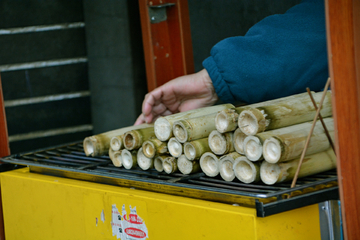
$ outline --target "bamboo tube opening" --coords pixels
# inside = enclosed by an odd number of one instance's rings
[[[279,140],[273,137],[272,137],[265,140],[263,146],[263,155],[265,160],[270,163],[277,163],[279,160],[281,156],[282,150],[281,144],[280,144]]]
[[[174,157],[168,157],[163,160],[163,168],[166,173],[169,174],[173,173],[177,171],[177,159]]]
[[[274,164],[263,161],[260,168],[260,175],[261,179],[265,184],[272,185],[276,183],[277,182],[281,172],[280,166],[278,164]]]
[[[244,141],[247,136],[246,134],[242,132],[240,128],[237,128],[234,133],[234,140],[233,138],[234,144],[233,142],[235,151],[241,154],[244,154]]]
[[[121,167],[123,165],[122,162],[122,158],[121,151],[115,151],[113,155],[113,159],[112,161],[114,165],[114,166],[119,167]]]
[[[125,149],[124,149],[121,151],[122,163],[125,169],[130,169],[134,167],[135,167],[136,163],[136,158],[129,150]]]
[[[187,159],[192,160],[194,160],[196,156],[196,152],[195,148],[191,143],[187,142],[184,145],[184,153],[187,158]]]
[[[123,135],[119,136],[116,136],[112,138],[111,137],[110,144],[110,148],[115,151],[121,150],[123,147]]]
[[[259,171],[258,167],[256,167],[254,163],[248,160],[244,157],[240,157],[238,158],[237,158],[233,168],[236,176],[241,182],[247,183],[251,183],[257,181],[259,173]]]
[[[247,135],[255,135],[256,133],[265,131],[266,127],[266,120],[263,114],[257,109],[249,109],[241,112],[238,119],[238,125],[241,130],[242,131]]]
[[[149,158],[153,158],[155,156],[156,150],[155,145],[150,141],[145,141],[142,146],[142,149],[145,156]]]
[[[98,149],[96,147],[96,138],[90,137],[86,137],[83,142],[83,148],[86,155],[87,156],[97,156],[99,153]]]
[[[235,177],[235,176],[233,168],[233,159],[228,158],[224,157],[226,158],[221,159],[219,163],[219,169],[221,177],[226,181],[233,181]]]
[[[252,161],[257,161],[261,159],[263,150],[262,148],[262,144],[260,140],[257,136],[247,136],[244,141],[244,152],[247,158]]]
[[[226,150],[227,144],[225,137],[220,133],[216,130],[215,130],[211,132],[208,138],[209,146],[210,148],[215,154],[220,155],[224,154]]]
[[[219,174],[218,161],[219,161],[217,156],[212,153],[208,152],[205,152],[200,159],[200,166],[202,170],[207,176],[214,177],[218,175]]]
[[[157,119],[154,124],[154,128],[155,134],[158,139],[162,141],[167,141],[172,135],[172,127],[168,120],[162,117],[161,117]]]
[[[156,158],[155,156],[154,163],[154,167],[158,172],[162,172],[164,170],[163,167],[163,159],[166,157],[161,156],[157,156]]]
[[[143,150],[144,149],[140,148],[137,153],[137,162],[139,166],[142,170],[147,170],[153,167],[153,159],[148,157],[144,155]]]
[[[233,109],[225,109],[220,111],[219,111],[215,117],[215,125],[217,130],[221,133],[229,132],[230,131],[234,131],[237,127],[238,118],[239,114]]]
[[[168,144],[167,146],[170,154],[174,157],[180,157],[183,151],[183,147],[182,144],[175,138],[173,137],[169,139]]]
[[[198,172],[200,169],[199,165],[197,161],[192,161],[188,159],[187,158],[184,154],[177,159],[177,163],[179,171],[183,174],[187,175],[196,172]]]
[[[177,121],[179,122],[175,122],[173,126],[173,133],[176,138],[179,142],[184,143],[187,141],[188,137],[188,135],[185,127],[181,121]]]
[[[124,139],[123,137],[125,148],[129,150],[133,150],[134,149],[136,144],[136,140],[137,136],[132,132],[128,132],[124,134]]]

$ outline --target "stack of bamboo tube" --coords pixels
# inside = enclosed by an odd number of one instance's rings
[[[266,184],[273,184],[293,179],[298,162],[311,128],[312,122],[316,111],[309,97],[306,93],[241,107],[236,107],[230,104],[218,105],[189,111],[158,118],[154,124],[146,124],[124,128],[85,138],[83,143],[86,155],[95,156],[108,154],[114,165],[128,169],[139,167],[144,170],[153,169],[170,174],[178,171],[184,174],[189,174],[202,171],[208,176],[213,177],[219,175],[226,181],[232,181],[236,178],[242,182],[247,183],[262,181]],[[336,168],[336,158],[330,146],[324,130],[321,125],[317,123],[308,147],[299,175],[301,177]],[[331,100],[331,93],[328,91],[322,106],[321,113],[332,137],[334,131],[333,126]],[[315,102],[319,102],[323,92],[313,94]]]

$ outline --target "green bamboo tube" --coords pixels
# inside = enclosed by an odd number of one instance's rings
[[[211,151],[217,155],[223,155],[234,151],[233,138],[233,132],[231,132],[221,133],[216,130],[213,130],[208,137],[208,143],[211,150]]]
[[[145,128],[136,130],[129,131],[124,134],[124,138],[123,139],[125,148],[129,150],[139,149],[142,145],[144,141],[148,140],[155,137],[154,130],[154,128],[152,127],[147,127],[149,128]]]
[[[173,157],[168,157],[163,160],[163,168],[164,172],[167,172],[165,173],[170,174],[178,171],[177,162],[177,158]]]
[[[211,152],[205,152],[201,157],[199,162],[202,170],[206,175],[210,177],[214,177],[218,175],[219,173],[218,163],[219,159],[216,155]]]
[[[123,134],[128,131],[145,128],[153,126],[153,124],[140,124],[142,125],[132,126],[126,127],[110,131],[96,135],[90,136],[85,138],[83,142],[83,148],[86,155],[87,156],[99,156],[108,154],[108,153],[110,146],[110,141],[112,137],[118,136]]]
[[[201,170],[200,167],[199,162],[197,161],[192,161],[188,159],[187,158],[183,153],[177,160],[177,164],[178,168],[181,173],[186,175],[198,172]]]
[[[241,112],[238,119],[239,128],[247,135],[254,135],[262,131],[281,128],[313,120],[316,111],[310,98],[305,96],[301,97],[297,97],[293,96],[293,98],[289,98],[284,101],[280,101],[271,105],[248,109]],[[328,117],[332,115],[331,92],[327,92],[320,114],[321,113],[322,117]],[[314,98],[317,103],[321,100],[322,92],[313,94]]]
[[[240,154],[244,155],[244,141],[247,136],[247,135],[242,132],[240,128],[237,128],[234,132],[233,139],[233,143],[235,151],[239,153]]]
[[[233,165],[235,161],[235,159],[241,156],[240,154],[236,152],[233,152],[228,154],[223,156],[224,157],[219,158],[219,161],[218,166],[220,175],[224,181],[233,181],[235,178],[234,170],[233,169]]]
[[[266,132],[259,134],[267,138],[264,142],[263,147],[263,155],[266,161],[270,163],[274,163],[288,161],[300,157],[304,148],[306,140],[311,130],[312,122],[309,122],[301,124]],[[309,144],[305,155],[310,155],[315,153],[324,151],[330,147],[330,144],[326,134],[320,121],[317,121],[315,127],[311,136]],[[332,139],[334,139],[334,126],[332,118],[325,118],[324,122],[327,128]]]
[[[149,158],[153,158],[157,155],[161,155],[166,153],[168,152],[167,143],[165,142],[163,142],[156,138],[151,138],[143,143],[142,146],[143,152],[145,156]]]
[[[122,167],[121,155],[121,151],[115,151],[110,148],[109,149],[109,156],[114,166],[118,167]]]
[[[209,107],[200,108],[188,111],[178,113],[174,114],[168,116],[160,117],[156,120],[154,124],[155,134],[158,139],[162,141],[168,141],[173,135],[173,123],[179,120],[197,117],[210,114],[215,113],[221,110],[229,108],[234,108],[235,106],[231,104],[224,104],[220,105],[217,105]]]
[[[254,183],[259,181],[260,179],[260,162],[255,162],[249,161],[245,156],[241,156],[237,158],[236,157],[233,167],[234,173],[237,179],[244,183]]]
[[[137,165],[137,151],[130,151],[126,149],[123,149],[121,152],[121,157],[122,165],[127,169],[132,169],[136,167]]]
[[[198,117],[184,120],[181,120],[174,122],[173,127],[173,133],[176,138],[179,142],[183,143],[199,139],[208,137],[211,132],[211,131],[216,130],[215,123],[215,119],[216,113]]]
[[[154,159],[152,158],[148,158],[144,153],[142,148],[140,148],[137,152],[137,163],[139,167],[143,170],[147,170],[153,168],[154,163]]]
[[[263,161],[260,168],[260,175],[261,179],[265,184],[272,185],[278,183],[292,180],[294,178],[298,165],[300,159],[298,157],[297,159],[285,162],[278,163],[274,164]],[[332,149],[330,147],[328,150],[310,155],[305,157],[301,166],[298,177],[300,178],[326,171],[336,168],[336,157]]]
[[[183,152],[183,144],[181,144],[175,137],[171,137],[173,138],[170,138],[167,144],[167,148],[171,156],[172,155],[174,157],[180,157]]]
[[[206,152],[212,151],[211,150],[208,143],[208,138],[203,138],[201,139],[196,140],[189,142],[185,142],[184,145],[184,153],[188,160],[197,160]]]
[[[118,151],[123,149],[124,147],[123,140],[124,134],[117,136],[111,138],[110,143],[110,148],[115,151]]]
[[[165,159],[172,156],[168,155],[158,155],[160,156],[156,156],[154,159],[154,167],[158,172],[162,172],[164,171],[163,167],[163,163],[164,159]]]

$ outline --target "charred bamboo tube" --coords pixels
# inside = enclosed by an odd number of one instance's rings
[[[163,168],[166,173],[169,174],[176,172],[178,170],[177,163],[177,158],[173,157],[168,157],[163,160]]]
[[[178,168],[181,173],[186,175],[198,172],[200,171],[200,166],[198,161],[192,161],[188,159],[187,158],[183,153],[177,160],[177,162]]]
[[[300,124],[267,132],[261,133],[268,138],[264,141],[263,148],[263,155],[266,161],[270,163],[274,163],[288,161],[300,157],[305,146],[305,142],[311,129],[312,122],[308,122],[306,123]],[[317,121],[309,142],[307,150],[305,155],[309,155],[327,150],[330,146],[327,136],[326,132],[324,130],[320,121]],[[334,138],[334,127],[332,118],[325,118],[324,121],[331,137]]]
[[[173,133],[176,138],[179,142],[183,143],[199,139],[208,137],[211,131],[215,130],[216,129],[215,124],[215,119],[216,113],[206,115],[195,118],[181,120],[174,122],[173,127]]]
[[[123,134],[128,131],[145,128],[153,126],[152,124],[140,124],[142,125],[132,126],[126,127],[110,131],[96,135],[90,136],[85,138],[83,142],[83,148],[86,155],[87,156],[99,156],[103,155],[108,154],[108,153],[110,146],[110,141],[112,137],[118,136]]]
[[[263,143],[266,139],[259,134],[258,135],[248,136],[245,138],[244,143],[244,153],[247,158],[252,161],[258,161],[263,159]]]
[[[163,117],[158,118],[155,122],[154,124],[155,134],[158,139],[162,141],[166,141],[170,139],[173,135],[173,124],[174,122],[179,120],[197,117],[213,113],[215,113],[221,110],[229,108],[234,108],[234,105],[230,104],[224,104],[222,105],[217,105],[209,107],[201,108],[183,112],[178,113]]]
[[[248,135],[254,135],[257,133],[269,130],[280,128],[305,122],[310,121],[314,118],[316,111],[311,100],[308,96],[299,97],[290,98],[285,101],[280,101],[272,105],[254,108],[245,110],[240,113],[238,121],[238,125],[243,132]],[[328,117],[332,115],[331,92],[328,92],[322,106],[321,115],[324,117]],[[313,94],[314,98],[317,103],[321,100],[322,92]]]
[[[219,173],[218,162],[219,160],[217,156],[211,152],[205,152],[201,157],[199,163],[200,161],[200,166],[202,170],[206,175],[210,177],[214,177],[218,175]]]
[[[185,142],[184,145],[184,153],[188,160],[195,160],[200,159],[201,156],[206,152],[212,151],[211,150],[208,143],[208,138],[203,138],[201,139],[196,140],[189,142]]]
[[[170,138],[167,144],[167,147],[169,151],[170,155],[172,155],[174,157],[180,157],[183,152],[183,146],[176,138],[172,137],[173,138]]]
[[[261,179],[265,184],[272,185],[276,183],[292,180],[296,172],[298,165],[300,159],[299,158],[287,162],[283,162],[274,164],[263,161],[260,168],[260,175]],[[299,178],[326,171],[336,168],[336,157],[332,149],[330,147],[328,150],[310,155],[306,156],[304,159],[299,172]]]
[[[129,169],[135,168],[137,165],[137,151],[130,151],[126,149],[123,149],[121,152],[121,157],[122,163],[124,167],[124,168]]]
[[[260,179],[260,162],[252,162],[248,160],[245,156],[242,156],[235,159],[235,162],[233,166],[234,173],[237,179],[244,183],[254,183],[259,181]]]
[[[240,154],[236,152],[233,152],[226,155],[225,155],[219,159],[219,169],[220,175],[224,181],[233,181],[235,178],[234,170],[233,169],[233,165],[236,159],[241,156]]]
[[[165,159],[172,156],[168,155],[158,155],[160,156],[156,156],[154,159],[154,167],[158,172],[162,172],[164,171],[163,167],[163,163],[164,159]]]
[[[153,158],[157,155],[161,155],[166,153],[168,152],[167,143],[165,142],[163,142],[156,138],[151,138],[143,143],[142,147],[144,155],[149,158]]]
[[[240,128],[237,128],[234,133],[233,138],[233,143],[235,151],[239,153],[240,154],[244,155],[244,141],[247,136],[247,135],[242,132]]]
[[[142,145],[144,141],[148,140],[151,138],[155,137],[154,130],[154,128],[152,127],[147,127],[149,128],[145,128],[136,130],[129,131],[124,134],[124,139],[123,137],[125,148],[129,150],[139,149]]]
[[[109,149],[109,156],[114,166],[118,167],[122,167],[121,152],[122,151],[115,151],[110,148]]]
[[[216,130],[213,130],[210,134],[208,138],[208,142],[209,146],[213,153],[217,155],[223,155],[234,151],[233,138],[233,132],[221,133]]]
[[[139,167],[143,170],[147,170],[153,168],[154,163],[154,159],[152,158],[148,158],[144,153],[142,147],[137,151],[137,163]]]
[[[227,132],[234,131],[238,128],[238,118],[240,113],[250,107],[253,108],[274,104],[280,101],[283,101],[290,98],[297,97],[305,96],[306,94],[304,93],[300,93],[302,94],[299,94],[287,97],[271,100],[254,104],[239,107],[230,109],[225,109],[218,112],[215,118],[215,121],[216,129],[221,133]]]
[[[111,138],[110,143],[110,148],[115,151],[118,151],[123,149],[124,147],[123,140],[124,134],[117,136]]]

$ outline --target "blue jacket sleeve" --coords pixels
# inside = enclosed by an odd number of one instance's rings
[[[256,24],[243,36],[232,37],[222,40],[211,49],[211,56],[204,60],[203,65],[210,75],[217,94],[223,102],[236,103],[240,102],[253,103],[305,92],[307,87],[314,91],[319,91],[323,88],[328,77],[328,70],[325,25],[324,0],[305,0],[290,9],[286,13],[269,16]]]

